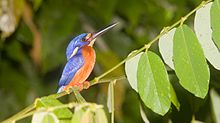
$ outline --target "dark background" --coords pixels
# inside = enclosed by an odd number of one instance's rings
[[[95,48],[97,55],[97,61],[94,70],[88,80],[90,80],[111,68],[122,60],[132,51],[141,47],[159,34],[163,27],[171,25],[183,16],[200,4],[201,0],[87,0],[43,0],[1,0],[0,20],[4,16],[13,17],[6,23],[0,22],[4,26],[12,27],[12,31],[1,28],[0,53],[0,120],[7,118],[33,102],[35,98],[51,94],[56,92],[58,81],[66,61],[65,54],[65,49],[72,38],[84,32],[91,32],[99,29],[113,22],[119,22],[118,26],[96,40]],[[202,121],[213,122],[211,113],[210,102],[209,96],[203,100],[196,98],[180,87],[175,74],[169,71],[170,78],[175,87],[181,106],[180,113],[173,106],[169,113],[163,118],[153,113],[145,107],[148,118],[153,122],[166,122],[171,119],[175,122],[181,122],[186,123],[191,121],[193,114],[195,114],[195,118]],[[140,115],[139,106],[139,97],[131,88],[126,79],[116,83],[115,89],[116,121],[119,123],[128,123],[143,122]],[[100,104],[106,105],[107,90],[108,84],[100,84],[83,91],[82,93],[86,100]],[[219,78],[219,72],[211,68],[212,81],[210,87],[214,83],[215,87],[219,89],[219,84],[215,83]],[[124,66],[122,66],[107,76],[111,77],[124,75]],[[61,99],[64,102],[68,102],[74,99],[72,94]],[[157,42],[149,49],[154,51],[159,55],[158,50]],[[192,25],[194,14],[185,23]],[[9,3],[5,5],[5,1]],[[25,120],[20,122],[26,122]]]

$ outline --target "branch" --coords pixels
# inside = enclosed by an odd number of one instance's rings
[[[147,51],[153,43],[154,43],[162,36],[178,25],[181,24],[183,24],[186,19],[193,14],[199,9],[205,5],[212,1],[213,0],[208,0],[206,1],[202,1],[200,5],[199,5],[194,9],[190,12],[175,23],[172,25],[164,28],[158,36],[157,36],[147,44],[145,45],[141,48],[137,50],[138,51],[132,53],[132,54],[127,57],[122,61],[110,69],[99,76],[94,78],[91,82],[91,86],[96,84],[109,82],[115,80],[119,80],[127,78],[125,76],[121,76],[109,79],[101,79],[122,65],[127,61],[135,56],[141,52],[145,50]],[[2,122],[4,123],[9,122],[9,121],[14,122],[21,118],[22,116],[24,119],[23,115],[24,115],[35,109],[35,105],[33,104],[32,104],[26,108],[8,119]],[[66,91],[56,94],[52,94],[48,97],[59,98],[68,94]],[[72,89],[71,91],[69,93],[72,93]]]

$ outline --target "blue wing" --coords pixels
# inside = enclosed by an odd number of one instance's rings
[[[82,55],[78,54],[74,56],[66,63],[66,64],[63,71],[62,75],[59,82],[59,88],[60,88],[67,85],[72,79],[75,75],[78,70],[83,66],[84,62]]]

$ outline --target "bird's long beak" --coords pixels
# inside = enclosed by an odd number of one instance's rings
[[[117,25],[117,23],[114,23],[109,25],[103,29],[100,30],[96,32],[90,33],[86,36],[86,40],[92,43],[93,44],[97,37],[102,35],[103,34]]]
[[[105,28],[98,31],[94,33],[93,33],[92,37],[93,39],[97,38],[97,37],[102,35],[103,34],[117,25],[117,23],[112,23],[114,24],[111,24],[106,27]]]

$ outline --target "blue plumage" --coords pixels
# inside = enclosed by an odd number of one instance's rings
[[[66,64],[63,71],[61,78],[60,77],[58,88],[59,88],[58,93],[62,91],[64,86],[65,87],[69,83],[70,83],[72,79],[75,75],[78,70],[83,66],[84,62],[83,55],[82,57],[81,49],[83,46],[88,44],[90,42],[87,42],[83,41],[83,39],[87,34],[84,33],[80,35],[71,40],[71,41],[68,46],[66,50],[67,63]],[[77,52],[74,56],[71,57],[71,56],[73,52],[76,47],[78,47],[79,48]]]
[[[82,83],[80,84],[87,82],[84,80],[86,80],[92,71],[93,68],[95,63],[95,52],[92,47],[97,37],[103,34],[110,29],[114,27],[117,23],[114,23],[99,31],[87,34],[85,33],[79,35],[73,39],[71,41],[67,47],[66,52],[67,62],[64,69],[62,73],[62,75],[59,81],[59,88],[57,93],[59,93],[72,86],[73,86],[77,85],[78,87],[77,83]]]
[[[66,86],[72,79],[77,71],[83,66],[84,62],[82,55],[83,54],[78,53],[70,59],[66,64],[63,71],[61,78],[59,82],[59,87],[64,86]]]
[[[85,38],[87,34],[86,33],[82,33],[84,34],[81,34],[73,39],[71,41],[67,47],[66,52],[67,62],[69,60],[72,53],[76,47],[79,47],[79,49],[83,47],[85,45],[89,44],[89,42],[87,42],[83,41],[83,38]]]

